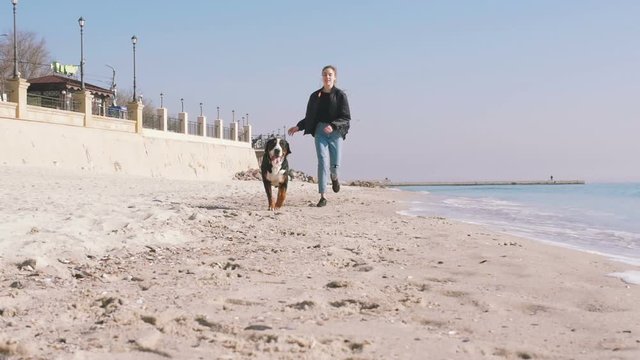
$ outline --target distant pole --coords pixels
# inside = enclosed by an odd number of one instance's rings
[[[181,112],[184,112],[184,99],[182,98],[180,99],[181,103]]]
[[[133,102],[137,102],[136,89],[136,48],[137,38],[134,34],[131,38],[133,49]]]
[[[217,111],[217,119],[220,119],[220,107],[218,106],[216,107]]]
[[[160,101],[161,99],[160,104],[160,108],[163,108],[163,95],[164,95],[161,91],[160,96]]]
[[[81,84],[81,88],[84,92],[85,89],[84,76],[84,64],[85,62],[83,48],[83,30],[85,23],[85,19],[81,16],[78,20],[78,22],[80,27],[81,43],[81,59],[80,64]]]
[[[232,110],[232,122],[235,122],[235,110]]]
[[[20,77],[20,73],[18,70],[18,61],[17,38],[16,15],[16,8],[18,1],[19,0],[12,0],[13,8],[13,48],[14,56],[13,60],[14,64],[14,69],[13,73],[15,79]]]
[[[110,65],[109,64],[105,64],[105,66],[109,67],[112,71],[112,79],[110,88],[113,92],[114,91],[116,87],[115,80],[116,72],[115,68],[114,68]],[[114,94],[114,99],[115,97],[115,92]]]
[[[199,103],[200,107],[200,116],[203,116],[203,103],[201,102]]]
[[[246,113],[246,124],[244,125],[248,125],[249,123],[249,115],[250,114]]]

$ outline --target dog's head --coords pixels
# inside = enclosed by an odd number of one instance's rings
[[[265,154],[268,154],[269,159],[272,165],[278,165],[282,163],[291,152],[288,142],[286,140],[278,138],[272,138],[266,143],[265,150]]]

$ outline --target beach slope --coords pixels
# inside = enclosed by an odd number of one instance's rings
[[[326,208],[313,207],[318,198],[314,184],[290,182],[286,207],[276,212],[268,211],[261,181],[202,182],[63,172],[33,168],[0,166],[0,357],[40,359],[197,359],[210,358],[303,359],[640,359],[640,288],[607,274],[639,269],[597,256],[488,231],[484,228],[441,219],[399,215],[413,194],[398,191],[344,186],[339,194],[330,194]]]

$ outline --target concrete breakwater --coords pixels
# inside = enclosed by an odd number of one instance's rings
[[[471,181],[449,182],[388,182],[383,184],[384,186],[395,187],[418,186],[484,186],[491,185],[495,186],[512,185],[584,185],[586,181],[582,180],[536,180],[520,180],[516,181]]]

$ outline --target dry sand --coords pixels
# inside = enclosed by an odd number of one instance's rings
[[[341,193],[330,196],[326,208],[313,207],[318,198],[314,184],[291,182],[286,207],[274,213],[267,210],[266,198],[259,181],[200,182],[83,174],[29,168],[0,166],[0,358],[23,359],[565,359],[640,359],[640,286],[627,284],[606,274],[635,269],[602,257],[547,245],[440,218],[408,217],[396,213],[404,208],[411,195],[397,191],[343,186]]]

